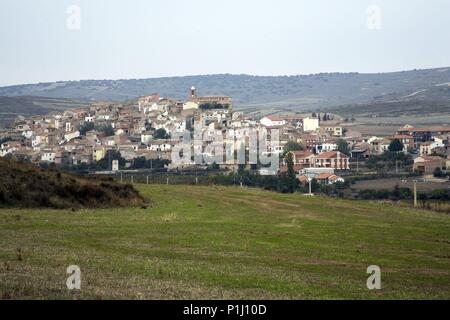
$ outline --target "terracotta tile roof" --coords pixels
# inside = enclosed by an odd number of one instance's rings
[[[300,176],[298,179],[300,183],[304,183],[309,182],[308,178],[305,176]]]
[[[304,158],[309,157],[313,155],[315,155],[310,151],[306,151],[302,150],[304,151],[291,151],[295,156],[297,158]]]
[[[324,180],[328,179],[332,176],[334,176],[334,173],[322,173],[315,178],[318,180]]]
[[[340,158],[346,159],[350,158],[348,156],[344,154],[339,151],[327,151],[329,152],[325,152],[317,156],[317,159],[324,159],[337,158],[339,154]]]
[[[436,132],[449,131],[450,133],[450,127],[438,127],[434,128],[401,128],[396,131],[400,132]]]
[[[334,175],[330,177],[329,180],[334,181],[339,180],[337,179],[342,179],[340,176]]]

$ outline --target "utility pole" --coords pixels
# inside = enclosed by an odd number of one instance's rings
[[[131,184],[135,183],[134,182],[134,178],[132,174],[131,179]]]
[[[308,193],[304,195],[313,196],[315,195],[312,193],[312,182],[313,180],[318,174],[312,172],[308,172],[310,173],[307,173],[307,176],[309,184],[309,193]]]
[[[120,182],[122,185],[123,181],[123,175],[121,171],[120,173]]]
[[[417,191],[417,182],[419,181],[415,180],[412,180],[413,184],[413,199],[414,207],[416,208],[418,206]],[[406,180],[401,181],[404,183],[405,183],[408,181]]]
[[[146,183],[148,186],[149,182],[149,177],[147,174],[146,179]]]

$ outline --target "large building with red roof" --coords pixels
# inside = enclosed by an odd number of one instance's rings
[[[291,151],[290,153],[292,154],[294,165],[294,170],[297,171],[307,168],[331,168],[337,170],[349,170],[350,168],[349,157],[341,152],[339,151],[333,151],[325,152],[321,154],[317,155],[309,151]],[[285,172],[285,167],[280,170]]]

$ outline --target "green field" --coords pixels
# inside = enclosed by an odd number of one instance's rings
[[[149,208],[86,210],[38,210],[0,209],[0,299],[30,298],[47,299],[113,299],[117,298],[138,299],[338,299],[381,299],[450,298],[450,216],[442,214],[396,207],[389,204],[347,201],[318,197],[310,198],[298,194],[286,195],[258,190],[229,187],[200,187],[190,186],[142,185],[137,188],[153,203]],[[370,265],[381,266],[382,290],[369,291],[366,286],[366,268]],[[81,290],[69,291],[66,286],[66,268],[70,265],[79,265],[82,273]]]

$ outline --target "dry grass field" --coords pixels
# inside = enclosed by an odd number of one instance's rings
[[[397,178],[388,178],[384,179],[370,180],[357,181],[356,184],[352,185],[352,189],[359,190],[365,190],[369,189],[378,190],[384,189],[393,190],[397,186],[404,188],[410,188],[412,191],[414,183],[411,178],[406,180]],[[444,182],[442,183],[430,181],[425,182],[419,181],[417,184],[417,192],[430,192],[437,189],[446,189],[450,188],[450,182]]]

